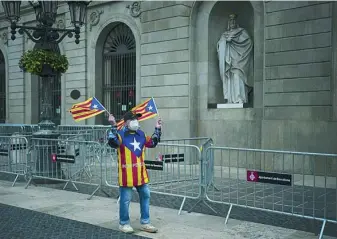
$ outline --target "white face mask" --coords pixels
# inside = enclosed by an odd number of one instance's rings
[[[128,128],[133,131],[136,131],[140,128],[138,120],[133,120],[131,121],[130,122]]]

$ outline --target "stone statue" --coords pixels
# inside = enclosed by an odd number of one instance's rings
[[[223,89],[224,99],[229,103],[248,103],[248,89],[252,89],[252,87],[248,82],[250,66],[252,62],[253,43],[247,31],[236,24],[237,15],[232,14],[229,15],[228,30],[223,33],[217,44],[217,49],[219,64],[220,75],[223,83]]]

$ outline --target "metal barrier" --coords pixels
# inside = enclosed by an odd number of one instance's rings
[[[101,153],[101,145],[97,142],[72,140],[68,140],[36,138],[32,138],[31,142],[32,142],[30,154],[31,154],[31,160],[28,164],[28,169],[29,180],[25,188],[27,188],[33,181],[33,179],[41,179],[57,181],[65,181],[64,190],[70,182],[77,191],[76,183],[91,185],[95,185],[97,187],[89,197],[90,200],[94,194],[99,190],[102,184],[102,164],[100,163]]]
[[[160,194],[178,196],[184,198],[178,213],[180,214],[185,202],[186,198],[191,198],[196,199],[200,197],[200,171],[201,155],[199,147],[192,145],[169,144],[163,143],[159,143],[156,148],[147,149],[145,155],[145,162],[150,182],[151,191]],[[110,187],[118,187],[118,167],[116,151],[107,146],[106,152],[111,152],[102,157],[103,162],[104,180],[106,185]]]
[[[102,143],[106,142],[106,138],[107,132],[111,127],[112,126],[104,125],[58,125],[56,129],[57,132],[63,135],[81,135],[85,136],[85,140],[88,141],[96,141]]]
[[[207,156],[213,155],[215,163],[213,177],[213,181],[217,188],[207,186],[206,196],[209,201],[227,204],[230,205],[225,222],[226,224],[231,212],[232,206],[235,206],[274,212],[282,214],[320,220],[323,222],[319,237],[322,238],[326,222],[337,223],[337,192],[336,188],[337,182],[337,154],[327,154],[281,151],[222,147],[209,147],[207,150]],[[205,171],[209,173],[212,171]]]
[[[12,184],[13,187],[17,180],[20,175],[26,175],[27,168],[28,148],[28,142],[25,137],[17,136],[0,136],[0,172],[2,172],[16,175],[16,176]]]
[[[194,138],[189,138],[171,139],[164,139],[166,138],[161,139],[161,143],[177,144],[182,145],[190,145],[199,146],[197,147],[202,148],[203,144],[209,140],[211,138],[207,137],[196,137]]]
[[[199,203],[203,203],[205,205],[214,212],[217,213],[207,202],[206,192],[207,188],[211,186],[216,190],[218,190],[214,185],[213,181],[214,163],[214,157],[211,151],[207,151],[207,149],[213,145],[213,141],[210,137],[200,146],[201,156],[200,173],[201,177],[200,182],[200,195],[199,200],[188,210],[189,214]]]
[[[233,206],[255,209],[306,218],[319,220],[323,222],[319,237],[322,238],[325,226],[327,222],[337,223],[337,154],[325,154],[225,147],[214,147],[212,138],[201,137],[182,139],[163,139],[156,148],[146,149],[145,155],[146,165],[150,180],[151,191],[160,194],[177,196],[183,198],[178,214],[180,214],[187,198],[199,199],[189,212],[199,203],[203,203],[217,213],[207,202],[225,203],[230,206],[224,223],[227,223]],[[33,131],[37,128],[19,125],[4,127],[0,124],[1,133],[10,132],[11,136],[0,136],[0,171],[16,175],[13,186],[20,175],[24,175],[27,180],[26,188],[37,179],[55,180],[65,182],[64,190],[70,182],[77,191],[77,184],[93,185],[96,187],[89,199],[103,186],[118,187],[118,166],[116,150],[106,144],[106,135],[111,126],[58,126],[58,132],[63,134],[57,139],[34,138],[30,135],[22,135]],[[21,134],[12,134],[19,131]]]
[[[5,123],[7,124],[0,124],[0,135],[7,136],[9,136],[15,133],[18,133],[28,135],[38,131],[39,130],[39,126],[37,125],[17,124],[9,124]]]

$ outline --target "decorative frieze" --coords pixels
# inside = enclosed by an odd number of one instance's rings
[[[140,16],[141,12],[141,3],[140,1],[136,1],[134,2],[130,5],[127,5],[127,7],[129,10],[129,12],[132,17],[136,17]]]
[[[5,31],[1,33],[1,38],[4,45],[7,45],[8,43],[8,35],[7,28]]]
[[[96,26],[99,23],[101,14],[105,13],[104,12],[104,10],[102,9],[98,10],[95,10],[90,14],[89,19],[89,31],[93,30],[92,29],[92,27]]]

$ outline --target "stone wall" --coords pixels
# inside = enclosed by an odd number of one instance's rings
[[[142,2],[141,29],[141,96],[143,100],[149,97],[154,97],[160,114],[165,121],[165,128],[170,129],[165,132],[165,137],[169,138],[178,137],[189,137],[190,133],[189,127],[185,127],[190,120],[189,109],[190,105],[189,98],[189,20],[191,6],[187,4],[175,1],[151,2]]]
[[[332,96],[331,88],[332,32],[332,3],[320,2],[271,2],[266,3],[266,34],[265,47],[266,51],[265,88],[264,102],[265,110],[265,119],[285,120],[331,120],[331,114]]]
[[[334,88],[335,82],[335,74],[333,70],[336,63],[333,56],[335,45],[332,37],[335,33],[332,28],[333,16],[337,13],[333,2],[272,2],[266,3],[266,28],[265,55],[266,61],[264,91],[264,118],[262,130],[262,147],[292,150],[337,153],[335,144],[337,125],[333,116],[336,109],[333,97],[336,93]]]
[[[17,35],[17,39],[15,41],[9,40],[8,43],[8,73],[8,95],[9,93],[8,101],[9,99],[8,106],[8,121],[12,123],[20,123],[24,122],[25,118],[25,85],[24,76],[23,72],[19,69],[19,61],[23,51],[24,44],[24,40],[21,35]]]
[[[64,124],[75,124],[75,123],[69,111],[73,104],[86,100],[89,96],[87,93],[87,60],[86,62],[87,52],[86,48],[87,40],[87,30],[88,26],[84,25],[81,29],[80,40],[79,44],[75,44],[75,37],[70,38],[66,37],[63,41],[64,51],[68,59],[69,63],[69,67],[64,80],[65,84],[63,84],[62,89],[62,97],[63,101],[62,107],[61,122]],[[64,16],[66,28],[73,28],[70,18],[70,14],[68,10]],[[80,90],[81,96],[78,100],[73,100],[70,96],[70,92],[75,89]],[[85,121],[79,121],[81,122],[76,122],[76,124],[85,124]]]
[[[333,24],[336,12],[336,4],[330,2],[310,1],[286,2],[250,2],[254,13],[254,63],[257,67],[254,73],[254,104],[252,108],[236,109],[209,109],[207,105],[209,97],[208,87],[211,80],[208,73],[208,20],[215,2],[162,1],[145,1],[141,3],[141,16],[131,17],[127,6],[131,2],[93,2],[88,11],[88,26],[81,28],[81,42],[77,46],[73,39],[65,38],[60,47],[62,53],[66,54],[70,63],[69,71],[62,78],[62,124],[75,124],[68,111],[72,105],[98,93],[94,82],[101,80],[97,48],[113,23],[119,21],[126,23],[132,30],[137,41],[137,103],[151,96],[155,98],[159,112],[165,122],[165,138],[200,136],[211,136],[217,144],[238,147],[279,149],[322,152],[336,152],[335,146],[337,125],[335,64],[336,52],[335,48],[336,36]],[[8,61],[9,123],[31,123],[34,104],[31,98],[33,94],[30,76],[21,72],[17,65],[23,51],[33,46],[26,44],[21,36],[17,35],[18,39],[0,46],[7,51]],[[60,15],[64,20],[65,27],[71,27],[69,13],[66,4],[60,7]],[[21,22],[28,23],[33,21],[34,15],[32,11],[24,10]],[[80,89],[81,97],[76,101],[69,98],[72,89]],[[90,18],[94,11],[103,11],[97,21]],[[154,119],[144,123],[144,129],[153,129]],[[8,23],[0,22],[1,32],[8,29]],[[95,119],[80,122],[95,125]]]

